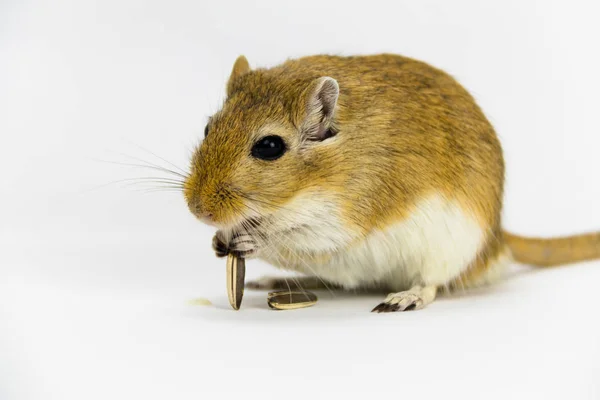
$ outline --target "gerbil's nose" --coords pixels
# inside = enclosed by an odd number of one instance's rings
[[[213,224],[214,222],[214,216],[212,213],[202,212],[197,212],[195,213],[194,213],[198,219],[207,224]]]
[[[203,222],[209,225],[213,225],[214,223],[214,217],[212,213],[206,213],[197,217]]]
[[[203,208],[199,202],[194,201],[188,203],[188,206],[191,212],[199,219],[203,222],[208,224],[212,224],[214,221],[214,214],[203,209]]]

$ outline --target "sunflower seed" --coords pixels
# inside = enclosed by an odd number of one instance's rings
[[[242,258],[228,253],[227,260],[227,290],[229,302],[233,309],[239,310],[243,298],[245,275],[245,260]]]
[[[267,301],[270,308],[281,310],[288,310],[308,307],[317,303],[317,296],[311,292],[303,291],[278,291],[276,292],[269,292]]]

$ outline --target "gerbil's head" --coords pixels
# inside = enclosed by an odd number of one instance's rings
[[[192,213],[203,221],[217,226],[222,229],[233,228],[245,222],[267,217],[285,208],[285,204],[295,196],[312,187],[316,187],[326,179],[330,170],[335,167],[337,130],[335,122],[339,91],[337,81],[330,77],[297,73],[293,70],[278,67],[270,70],[251,70],[245,57],[240,56],[235,63],[227,85],[227,98],[221,110],[210,118],[205,129],[205,138],[196,151],[191,162],[191,171],[185,185],[185,197]]]

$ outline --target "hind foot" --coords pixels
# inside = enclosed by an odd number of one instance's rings
[[[437,290],[436,286],[427,286],[423,287],[419,286],[414,286],[409,290],[396,293],[390,293],[385,300],[373,309],[372,312],[380,313],[385,312],[408,311],[421,309],[432,302],[435,298]]]

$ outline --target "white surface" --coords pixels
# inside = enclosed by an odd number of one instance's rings
[[[210,253],[211,230],[195,222],[177,193],[142,193],[115,185],[89,190],[114,180],[155,175],[151,172],[92,160],[129,161],[119,152],[161,162],[130,143],[140,145],[185,168],[189,152],[201,136],[206,119],[222,102],[225,80],[236,56],[244,52],[253,66],[273,65],[289,57],[324,52],[347,54],[391,51],[422,59],[451,72],[472,91],[498,130],[505,147],[508,177],[504,225],[515,232],[547,236],[600,229],[599,140],[600,79],[598,3],[589,1],[466,1],[324,2],[217,2],[61,1],[45,2],[4,0],[0,10],[0,399],[214,399],[236,394],[252,398],[373,398],[380,394],[391,398],[498,399],[600,399],[599,262],[537,272],[515,266],[515,277],[490,292],[439,300],[423,311],[379,316],[368,312],[381,298],[322,295],[317,307],[291,312],[268,311],[263,293],[248,293],[240,312],[228,309],[224,284],[224,264]],[[250,278],[270,271],[269,267],[249,261]],[[207,296],[214,307],[188,306],[189,299]]]

